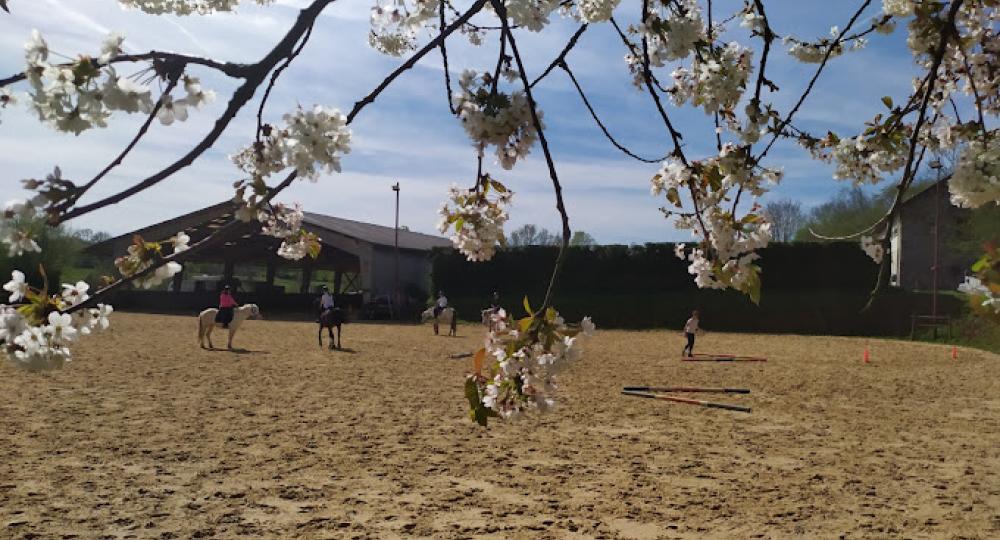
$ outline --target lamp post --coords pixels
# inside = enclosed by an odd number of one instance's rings
[[[399,304],[399,253],[398,249],[399,227],[399,207],[400,185],[398,181],[391,187],[395,194],[395,216],[394,239],[394,288],[392,305],[394,311],[393,315],[398,318]]]
[[[937,301],[939,254],[939,232],[940,204],[939,197],[942,163],[936,159],[929,163],[929,167],[936,171],[935,192],[934,203],[935,207],[934,220],[933,241],[932,292],[932,316],[936,323],[937,311]]]

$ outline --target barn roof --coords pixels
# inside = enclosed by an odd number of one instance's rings
[[[395,229],[391,227],[360,222],[337,217],[309,212],[304,212],[304,223],[320,229],[324,229],[380,246],[393,247]],[[451,242],[446,238],[400,229],[399,234],[399,248],[428,251],[433,248],[450,246]]]
[[[88,247],[87,251],[98,253],[110,249],[123,239],[138,234],[151,239],[170,236],[178,231],[184,231],[204,227],[213,228],[223,225],[230,217],[234,208],[231,201],[226,201],[120,235]],[[321,235],[323,231],[328,231],[378,246],[393,248],[395,228],[304,211],[303,224]],[[428,251],[433,248],[450,246],[451,242],[446,238],[399,229],[399,248],[404,249]]]

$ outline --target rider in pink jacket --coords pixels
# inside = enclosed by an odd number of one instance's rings
[[[226,285],[220,294],[219,305],[219,311],[215,321],[222,323],[224,328],[228,328],[229,324],[233,319],[234,313],[234,309],[239,305],[231,293],[230,287]]]

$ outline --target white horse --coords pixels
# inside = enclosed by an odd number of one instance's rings
[[[256,304],[246,304],[234,309],[233,320],[229,323],[227,348],[232,350],[232,343],[234,335],[243,322],[248,319],[256,319],[260,318],[260,310]],[[199,345],[204,349],[206,338],[208,343],[208,349],[214,349],[211,339],[211,333],[215,327],[222,327],[222,323],[216,323],[215,318],[219,310],[216,308],[210,308],[202,311],[199,315],[199,329],[198,333],[199,341]]]
[[[494,331],[497,322],[494,318],[495,315],[499,314],[502,308],[496,307],[498,308],[488,308],[481,311],[481,322],[490,332]]]
[[[449,307],[442,310],[438,317],[434,317],[434,307],[426,309],[422,314],[422,321],[427,322],[433,320],[433,326],[435,335],[439,335],[439,323],[443,323],[449,325],[449,336],[457,336],[457,316],[454,308]]]

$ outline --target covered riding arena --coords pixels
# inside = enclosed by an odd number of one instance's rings
[[[320,237],[323,249],[316,260],[306,257],[299,261],[290,261],[275,255],[281,241],[259,234],[260,224],[256,222],[246,224],[229,233],[223,245],[195,256],[171,282],[152,290],[133,289],[118,292],[111,301],[117,308],[155,312],[187,311],[213,305],[222,286],[228,284],[234,288],[239,303],[258,303],[265,311],[309,310],[321,286],[326,285],[336,294],[338,304],[350,310],[359,310],[365,302],[378,299],[399,306],[400,311],[407,312],[423,306],[429,294],[431,264],[429,258],[431,248],[450,246],[448,239],[400,229],[398,233],[398,283],[394,228],[305,212],[302,227]],[[110,260],[125,253],[136,233],[149,241],[161,240],[184,230],[196,242],[232,219],[233,205],[228,201],[115,237],[89,247],[88,252],[104,260]]]

